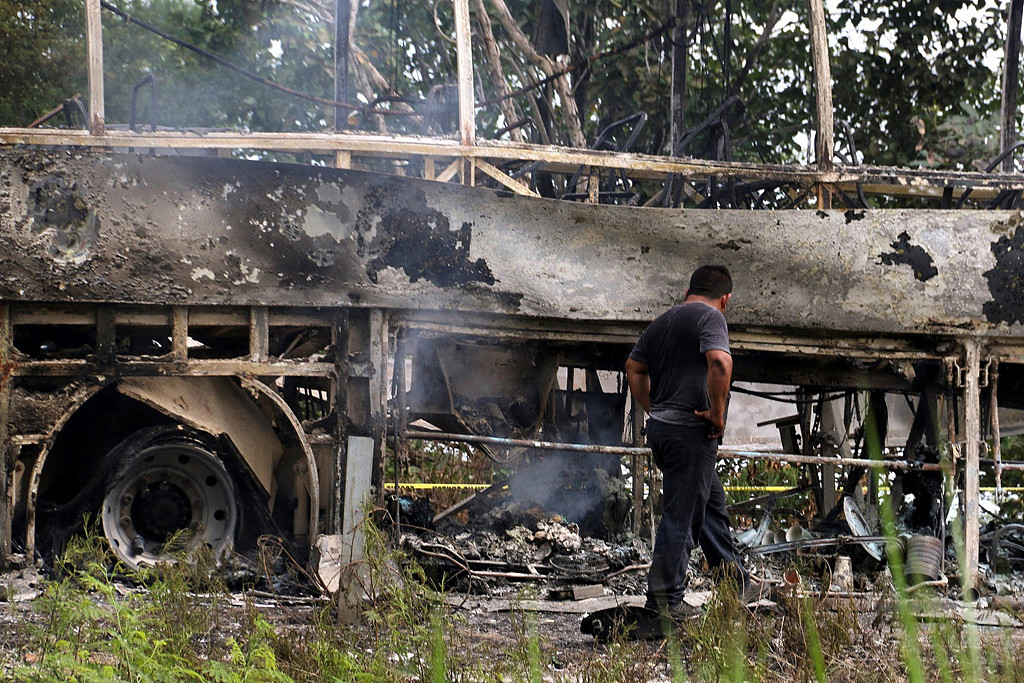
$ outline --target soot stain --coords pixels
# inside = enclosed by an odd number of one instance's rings
[[[415,196],[391,195],[376,188],[371,193],[365,209],[357,219],[357,231],[360,252],[373,256],[365,267],[370,282],[377,283],[379,272],[389,267],[403,270],[412,282],[423,280],[444,288],[477,283],[492,285],[497,281],[484,259],[471,260],[470,255],[472,224],[464,221],[458,229],[452,230],[448,217],[439,211],[427,207],[426,199],[419,190],[412,191]],[[367,237],[375,227],[375,235],[367,242]]]
[[[847,225],[854,221],[858,221],[864,219],[866,212],[862,211],[858,212],[852,209],[844,212],[845,221]]]
[[[881,263],[887,265],[909,265],[913,269],[914,277],[924,283],[937,275],[938,271],[931,256],[920,246],[910,244],[910,238],[908,233],[904,231],[899,235],[897,240],[890,244],[895,252],[880,254]]]
[[[990,245],[996,261],[994,268],[984,273],[993,299],[984,303],[983,312],[989,322],[1024,323],[1024,228],[1018,226],[1013,236],[1003,236]]]
[[[95,210],[90,209],[81,195],[77,183],[70,183],[61,176],[49,175],[30,185],[30,216],[33,221],[33,231],[39,234],[51,228],[55,231],[47,253],[58,262],[77,262],[85,258],[98,241],[100,222]]]
[[[750,240],[742,239],[737,240],[735,239],[731,239],[725,242],[717,243],[716,246],[719,249],[726,250],[739,251],[742,247],[743,244],[750,244]]]

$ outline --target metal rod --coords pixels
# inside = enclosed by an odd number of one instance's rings
[[[404,431],[403,439],[414,439],[494,445],[517,448],[529,448],[599,454],[651,456],[651,450],[647,448],[585,444],[571,444],[545,441],[424,431]],[[789,454],[768,453],[720,447],[718,452],[720,457],[726,459],[744,459],[786,462],[800,464],[831,464],[841,466],[855,466],[924,471],[942,471],[943,467],[941,463],[921,463],[899,460],[888,460],[880,461],[852,458],[828,458]]]
[[[999,470],[1005,471],[1024,471],[1024,461],[1002,461],[998,463]],[[993,466],[997,464],[995,460],[993,459],[980,459],[978,464],[989,466]]]
[[[678,146],[686,129],[685,122],[685,113],[686,97],[685,90],[687,77],[688,30],[691,8],[691,0],[675,0],[674,7],[674,23],[672,37],[672,76],[670,100],[671,104],[670,120],[672,152],[673,156],[678,156],[682,153]]]
[[[1003,497],[1002,482],[1002,472],[1003,468],[1001,448],[1001,439],[998,406],[999,359],[993,359],[990,371],[990,409],[991,431],[993,446],[993,458],[995,466],[996,501],[1001,501]]]
[[[1024,0],[1011,0],[1007,24],[1007,40],[1005,48],[1001,110],[1001,151],[1007,150],[1014,146],[1017,136],[1016,123],[1022,19],[1024,12]],[[1013,173],[1013,156],[1007,156],[1002,163],[1002,172]]]
[[[841,535],[836,537],[805,539],[789,542],[753,547],[749,549],[750,553],[757,555],[809,548],[818,548],[836,545],[875,543],[882,543],[896,540],[883,535],[867,536],[849,536]]]

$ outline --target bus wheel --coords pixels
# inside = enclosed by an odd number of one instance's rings
[[[130,567],[139,568],[173,560],[176,556],[205,547],[217,558],[231,547],[238,517],[238,512],[233,482],[215,450],[202,440],[180,429],[154,434],[151,430],[137,433],[126,440],[133,455],[127,458],[109,483],[102,505],[102,525],[107,539],[120,560]]]

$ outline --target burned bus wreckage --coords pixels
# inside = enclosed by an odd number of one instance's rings
[[[551,553],[580,551],[583,537],[644,539],[654,527],[660,486],[644,442],[643,416],[629,395],[622,366],[647,322],[682,299],[689,275],[701,263],[728,265],[736,285],[727,316],[735,368],[729,432],[719,455],[735,476],[742,464],[794,467],[792,487],[735,504],[745,524],[737,539],[752,554],[821,547],[859,548],[881,566],[885,539],[876,509],[881,497],[891,501],[915,576],[934,581],[958,574],[965,592],[980,586],[982,565],[1024,564],[1024,526],[981,529],[982,477],[994,473],[994,498],[1003,495],[1002,473],[1024,470],[1024,462],[1003,461],[1000,437],[1024,433],[1024,177],[1017,173],[951,172],[835,164],[831,141],[819,150],[817,167],[734,163],[727,158],[701,159],[628,153],[638,127],[620,149],[583,149],[476,138],[468,2],[455,0],[460,94],[456,138],[346,132],[336,117],[334,134],[116,129],[103,121],[102,40],[90,35],[88,130],[0,127],[0,565],[31,563],[54,554],[91,518],[125,566],[144,567],[191,549],[246,553],[267,536],[279,538],[333,591],[341,590],[364,557],[364,517],[408,471],[411,443],[464,443],[460,458],[493,458],[502,475],[442,512],[417,510],[409,497],[390,502],[392,529],[453,521],[465,509],[541,546],[519,568],[440,542],[428,554],[465,574],[522,579],[556,566]],[[641,555],[568,572],[599,583],[644,566]],[[709,149],[728,143],[727,121],[742,105],[732,99],[684,140],[724,127]],[[871,208],[864,193],[931,202],[932,209]],[[829,105],[818,82],[819,145],[832,136]],[[326,166],[258,160],[253,152],[312,157]],[[542,197],[535,178],[557,175],[564,194]],[[607,128],[643,125],[647,114],[636,114]],[[750,438],[758,427],[773,436],[770,445]],[[100,4],[86,3],[97,33]],[[495,499],[523,504],[496,511]]]
[[[663,210],[584,204],[363,172],[208,158],[171,158],[103,151],[4,149],[0,155],[3,239],[0,243],[0,338],[5,459],[4,559],[52,551],[93,512],[116,554],[130,566],[156,562],[178,536],[218,551],[252,544],[261,533],[281,533],[297,546],[359,557],[361,506],[381,496],[389,437],[468,441],[495,452],[572,453],[638,485],[617,518],[639,531],[649,470],[641,442],[624,443],[633,425],[624,383],[602,383],[601,376],[620,372],[632,342],[651,318],[680,299],[688,273],[701,262],[725,263],[735,273],[736,295],[729,312],[737,382],[789,386],[805,397],[796,415],[777,420],[784,452],[723,447],[724,458],[785,460],[805,468],[823,521],[850,497],[865,505],[859,485],[866,469],[886,468],[903,497],[903,529],[944,539],[949,506],[943,470],[963,493],[953,504],[977,529],[978,471],[982,436],[1001,413],[1007,430],[1024,378],[1020,282],[1024,227],[1017,211],[792,211]],[[914,410],[902,446],[886,450],[886,394],[905,397]],[[552,509],[584,521],[590,509],[569,510],[570,487],[548,498]],[[854,394],[867,398],[852,411]]]

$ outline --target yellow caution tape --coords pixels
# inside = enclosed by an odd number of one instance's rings
[[[795,486],[773,485],[767,486],[723,486],[725,491],[742,492],[780,492],[789,490],[796,487]]]
[[[484,489],[490,487],[492,484],[474,483],[457,484],[443,483],[399,482],[399,487],[405,489],[423,490],[428,489]],[[750,491],[779,492],[789,490],[792,486],[724,486],[725,491]],[[396,486],[394,483],[384,483],[385,488],[392,489]],[[1007,488],[1003,490],[1011,490]]]
[[[459,484],[443,483],[400,482],[399,487],[403,489],[423,490],[438,489],[449,489],[480,490],[488,488],[493,485],[482,483],[465,483]],[[737,492],[781,492],[793,488],[792,486],[776,485],[768,486],[724,486],[724,491]],[[1016,492],[1024,491],[1024,486],[1002,487],[1002,491]],[[979,487],[982,492],[994,492],[996,487]],[[391,489],[395,487],[394,483],[386,483],[384,488]]]
[[[425,483],[406,481],[407,482],[398,481],[398,488],[486,488],[493,484],[485,483]],[[394,488],[394,483],[388,483],[384,484],[384,488]]]

